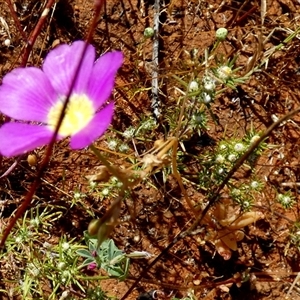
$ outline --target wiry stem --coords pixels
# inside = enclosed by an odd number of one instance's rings
[[[93,35],[94,32],[98,22],[99,16],[100,15],[102,6],[105,2],[105,0],[95,0],[94,3],[94,11],[95,9],[94,17],[90,25],[89,30],[86,37],[86,42],[89,43],[91,42]]]

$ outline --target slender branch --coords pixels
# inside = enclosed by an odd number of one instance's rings
[[[93,34],[97,25],[101,11],[102,5],[107,1],[103,0],[94,0],[94,8],[95,14],[94,12],[94,17],[89,27],[89,30],[86,37],[86,42],[89,43],[92,41]]]
[[[31,33],[26,45],[24,54],[22,60],[21,66],[25,67],[27,63],[29,55],[32,50],[34,44],[44,24],[52,6],[54,4],[55,0],[48,0],[48,1],[39,19],[37,24],[34,29],[32,33]]]

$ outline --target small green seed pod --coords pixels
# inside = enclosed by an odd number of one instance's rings
[[[59,262],[57,266],[57,267],[59,270],[63,270],[66,269],[66,263],[62,262]]]
[[[188,91],[191,92],[195,92],[199,90],[199,86],[197,82],[193,80],[193,82],[192,80],[189,84]]]
[[[149,38],[153,37],[154,33],[154,29],[152,27],[149,27],[145,28],[144,32],[144,36],[145,38]]]
[[[217,28],[216,35],[216,39],[219,41],[224,41],[226,39],[228,32],[229,31],[225,28],[219,28],[218,30]]]

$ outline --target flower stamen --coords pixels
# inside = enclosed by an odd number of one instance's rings
[[[75,134],[84,128],[91,121],[95,114],[95,110],[92,102],[87,96],[83,94],[79,95],[74,93],[70,98],[68,105],[66,109],[64,118],[58,132],[58,134],[64,137],[70,136]],[[63,101],[58,101],[50,110],[47,117],[48,123],[49,128],[54,131],[58,122],[61,112],[63,108]]]

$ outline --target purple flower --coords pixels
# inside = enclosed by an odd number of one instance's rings
[[[88,270],[94,270],[97,266],[96,262],[91,262],[93,263],[90,263],[87,267]]]
[[[15,69],[4,77],[0,92],[0,111],[16,121],[4,124],[0,129],[0,154],[9,157],[18,155],[49,143],[56,127],[63,105],[72,83],[85,43],[81,40],[70,45],[62,45],[52,50],[45,59],[42,70],[34,67],[20,68]],[[115,76],[123,61],[123,56],[121,52],[109,52],[100,57],[95,63],[95,48],[89,44],[78,72],[61,127],[58,133],[58,140],[69,136],[71,149],[80,149],[89,145],[105,132],[112,120],[114,103],[105,104],[111,94],[114,84]]]

